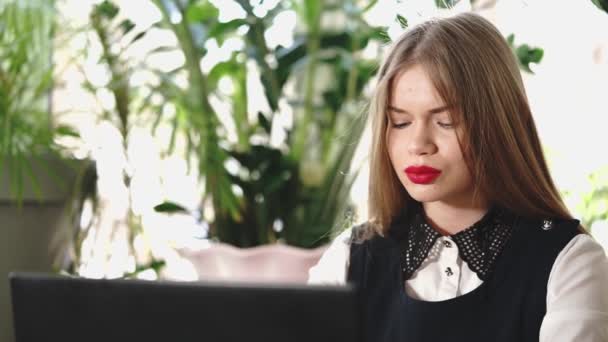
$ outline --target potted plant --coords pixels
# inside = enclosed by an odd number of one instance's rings
[[[3,228],[0,249],[4,252],[0,262],[0,319],[3,325],[0,329],[0,341],[12,341],[7,273],[16,270],[50,271],[54,269],[55,257],[62,254],[64,246],[52,245],[52,241],[58,241],[59,235],[77,219],[79,184],[88,169],[88,163],[72,159],[63,154],[63,149],[55,143],[56,137],[62,135],[77,135],[70,127],[54,125],[50,112],[50,93],[53,81],[52,51],[54,22],[54,9],[51,1],[0,1],[0,132],[0,214],[3,219]]]
[[[385,28],[372,27],[362,17],[376,2],[363,7],[355,1],[339,1],[331,4],[317,1],[280,1],[274,8],[260,9],[245,0],[237,1],[246,17],[221,22],[218,8],[208,1],[153,0],[164,17],[158,26],[170,30],[177,39],[177,46],[165,47],[182,50],[185,60],[183,66],[170,73],[158,73],[161,83],[156,90],[165,100],[156,111],[163,112],[162,106],[175,106],[175,132],[188,141],[188,159],[196,159],[199,173],[206,186],[200,208],[209,207],[213,215],[201,215],[210,225],[210,237],[240,247],[249,247],[281,241],[289,245],[310,248],[321,246],[329,240],[332,232],[352,222],[350,192],[351,186],[358,172],[358,164],[351,168],[354,153],[365,124],[364,106],[366,85],[376,72],[374,59],[362,55],[366,48],[386,42]],[[218,45],[231,38],[241,40],[242,44],[228,60],[222,61],[205,70],[199,62],[208,56],[207,42],[215,41]],[[294,15],[297,23],[291,44],[271,45],[264,34],[284,15]],[[221,100],[229,107],[230,119],[234,125],[234,134],[229,134],[227,125],[212,102],[213,97]],[[167,212],[185,211],[169,199],[156,210]],[[253,113],[247,104],[257,98],[268,104],[265,108]],[[246,86],[253,76],[262,89],[259,93],[251,93]],[[189,82],[185,88],[178,84],[185,76]],[[285,137],[277,142],[272,137],[278,132]],[[289,115],[294,123],[290,126],[283,123]],[[250,74],[252,66],[259,71],[257,76]],[[335,26],[331,18],[343,23]],[[228,93],[222,86],[228,83]]]

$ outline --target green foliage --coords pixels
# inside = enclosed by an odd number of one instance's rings
[[[540,48],[535,47],[531,47],[527,44],[515,45],[515,38],[514,34],[511,34],[506,38],[508,43],[511,47],[515,54],[518,60],[521,69],[529,73],[534,73],[530,68],[530,64],[533,63],[538,64],[542,59],[544,54],[544,50]]]
[[[119,8],[114,3],[110,1],[104,0],[103,2],[95,6],[95,15],[110,20],[114,19],[118,14],[119,12]]]
[[[89,25],[80,30],[87,34],[87,45],[80,52],[79,56],[85,59],[91,57],[98,58],[99,65],[105,68],[109,76],[108,83],[101,85],[95,85],[86,76],[82,87],[96,97],[103,90],[112,95],[115,105],[111,108],[105,108],[101,113],[94,113],[99,121],[106,121],[113,124],[121,134],[121,145],[127,163],[114,165],[122,176],[123,185],[128,191],[128,205],[126,214],[123,219],[124,226],[114,225],[114,229],[126,228],[129,252],[138,261],[142,255],[138,255],[133,245],[135,237],[143,231],[141,219],[132,209],[131,185],[132,175],[128,170],[130,166],[129,151],[129,136],[132,129],[137,124],[136,120],[144,113],[147,106],[147,99],[142,99],[138,94],[139,88],[132,85],[131,76],[140,68],[141,62],[129,57],[128,49],[146,35],[147,30],[140,30],[129,18],[121,18],[120,8],[112,1],[105,0],[92,6],[89,16]],[[62,264],[63,269],[72,274],[77,274],[81,263],[81,249],[82,243],[92,232],[92,224],[70,233],[74,241],[67,266]],[[133,277],[145,270],[151,269],[156,272],[165,265],[164,261],[157,260],[152,256],[146,255],[151,261],[144,265],[137,265],[134,272],[122,276],[127,278]],[[92,42],[98,43],[101,48],[100,55],[92,55],[89,47]],[[167,204],[159,207],[158,210],[167,212],[176,211],[178,207]],[[74,132],[64,127],[59,128],[66,134],[71,136]],[[98,214],[96,201],[93,201],[93,214]],[[93,183],[97,180],[89,177]]]
[[[166,266],[166,262],[163,260],[153,260],[148,263],[141,265],[137,265],[134,271],[129,273],[124,274],[122,277],[124,279],[134,279],[140,274],[145,271],[149,270],[153,270],[156,274],[159,274],[162,269]]]
[[[435,0],[435,5],[439,8],[445,9],[449,9],[455,6],[460,0]]]
[[[108,69],[110,80],[105,87],[113,96],[115,103],[115,108],[104,114],[104,118],[112,122],[118,127],[125,144],[134,115],[132,105],[134,91],[130,85],[130,78],[134,71],[129,60],[125,55],[126,49],[145,35],[145,31],[134,34],[135,24],[129,19],[118,20],[120,9],[111,1],[106,0],[94,6],[90,15],[90,25],[102,49],[100,63]],[[85,86],[95,97],[99,89],[86,80]],[[120,45],[121,49],[113,49],[116,45]],[[85,55],[89,52],[83,51]]]
[[[608,167],[604,167],[588,175],[588,179],[591,190],[582,195],[581,201],[577,205],[576,211],[582,214],[581,224],[588,229],[590,229],[594,222],[608,220]]]
[[[188,22],[192,22],[209,23],[214,21],[219,15],[219,10],[213,5],[207,1],[198,1],[193,4],[187,7],[186,13],[186,17]]]
[[[408,27],[408,23],[407,19],[402,16],[403,15],[397,14],[396,19],[402,29],[406,29]]]
[[[345,1],[337,5],[328,5],[321,1],[287,0],[280,2],[263,17],[254,14],[254,6],[249,0],[236,0],[246,12],[246,17],[224,22],[218,21],[218,12],[209,1],[184,2],[154,0],[164,17],[161,26],[172,30],[186,59],[183,68],[171,75],[158,73],[163,81],[157,90],[169,103],[177,108],[175,130],[189,141],[189,154],[197,156],[199,172],[205,181],[205,200],[213,205],[215,216],[210,224],[212,237],[239,246],[251,246],[282,240],[289,244],[304,247],[315,247],[328,241],[331,231],[349,223],[345,216],[350,205],[349,192],[357,172],[349,169],[365,121],[361,114],[363,110],[363,89],[376,72],[377,62],[359,57],[361,53],[370,43],[383,44],[387,40],[386,29],[369,26],[361,17],[371,6],[359,7],[355,1]],[[264,35],[279,13],[294,10],[300,23],[292,45],[270,48]],[[215,38],[220,45],[227,37],[241,37],[244,44],[229,60],[218,63],[208,72],[201,70],[199,61],[208,54],[202,42]],[[268,110],[250,115],[247,104],[250,97],[246,85],[249,76],[245,61],[254,62],[258,69]],[[211,96],[222,98],[230,104],[237,138],[230,142],[214,109],[207,100]],[[277,129],[279,117],[287,106],[293,114],[294,126],[286,129],[286,140],[279,146],[269,144],[273,129]],[[321,17],[335,15],[336,11],[346,13],[348,23],[344,28],[327,30],[321,27]],[[188,88],[182,89],[176,85],[175,78],[183,71],[188,77]],[[221,79],[230,80],[233,90],[230,94],[223,94],[218,86]],[[170,21],[172,11],[179,11],[182,22]],[[237,166],[238,171],[231,173],[225,167],[229,162]],[[405,18],[397,19],[402,26],[408,25]],[[331,81],[321,82],[320,77]]]
[[[165,202],[163,203],[155,206],[154,209],[156,212],[169,213],[173,214],[174,213],[188,213],[188,210],[182,206],[176,203],[170,202]]]
[[[55,136],[62,135],[78,136],[76,132],[67,126],[54,128],[49,112],[49,94],[53,81],[53,68],[50,57],[54,26],[54,9],[51,1],[0,1],[0,175],[7,172],[10,180],[10,190],[13,197],[21,204],[25,184],[29,183],[36,194],[41,197],[39,182],[33,175],[32,160],[42,161],[46,155],[59,153],[60,149],[54,142]]]
[[[515,45],[515,38],[514,34],[510,34],[506,39],[518,60],[520,68],[526,72],[533,74],[533,72],[530,67],[532,63],[536,64],[540,63],[544,55],[544,51],[542,48],[532,47],[527,44]],[[460,0],[435,0],[435,4],[438,8],[445,9],[449,9],[455,6]],[[475,5],[476,1],[471,0],[471,5]],[[594,1],[604,1],[602,0],[591,0]],[[398,17],[398,19],[401,24],[401,20]]]
[[[608,1],[606,0],[591,0],[593,3],[595,5],[600,9],[608,13]]]

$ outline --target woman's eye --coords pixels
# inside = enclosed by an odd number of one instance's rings
[[[453,124],[451,123],[446,123],[438,122],[438,125],[444,128],[452,128],[453,126]]]
[[[393,123],[392,126],[393,128],[397,128],[398,129],[407,127],[410,123]]]

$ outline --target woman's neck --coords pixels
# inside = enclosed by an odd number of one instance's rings
[[[469,227],[481,219],[489,211],[489,206],[485,204],[466,206],[460,206],[447,204],[443,202],[427,202],[422,204],[427,222],[436,230],[443,235],[453,235]]]

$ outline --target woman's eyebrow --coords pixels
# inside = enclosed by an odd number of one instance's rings
[[[440,107],[434,108],[428,111],[427,113],[431,115],[441,113],[447,110],[449,110],[450,106],[445,105]],[[394,112],[398,114],[410,114],[407,110],[401,109],[391,105],[389,105],[388,108],[389,110]]]

